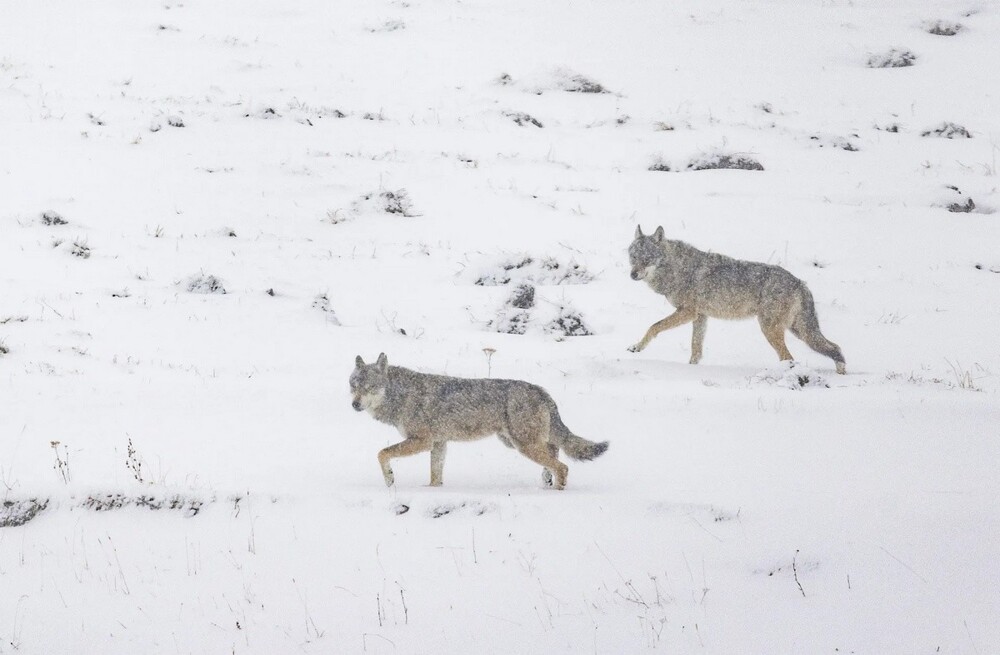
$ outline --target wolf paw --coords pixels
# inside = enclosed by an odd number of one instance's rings
[[[389,472],[384,472],[384,479],[387,487],[393,486],[394,482],[394,475],[392,471],[387,471]]]
[[[630,346],[626,349],[630,352],[635,353],[642,352],[643,348],[640,344],[635,344]]]

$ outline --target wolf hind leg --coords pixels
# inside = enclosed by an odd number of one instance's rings
[[[768,319],[762,316],[759,319],[760,326],[764,335],[768,342],[777,353],[781,361],[789,361],[793,359],[791,354],[786,345],[784,336],[785,328],[779,321]]]
[[[797,319],[790,329],[793,334],[815,351],[832,359],[835,363],[837,373],[842,374],[846,374],[846,367],[844,358],[838,345],[828,339],[819,331],[818,326],[814,329],[810,329],[801,319]]]
[[[431,450],[432,446],[432,441],[428,438],[407,437],[403,441],[383,449],[378,454],[378,460],[383,473],[384,479],[387,486],[392,486],[394,483],[394,475],[390,463],[393,458],[404,457],[413,455]]]
[[[549,437],[551,417],[548,408],[540,404],[533,407],[534,403],[529,401],[517,404],[509,409],[511,420],[509,428],[509,438],[520,454],[543,467],[543,481],[547,484],[545,470],[549,471],[552,478],[551,486],[556,489],[564,489],[569,468],[558,459],[558,445],[549,442]]]
[[[447,441],[437,441],[432,444],[430,460],[431,463],[430,486],[441,486],[443,483],[443,470],[446,454]]]
[[[546,482],[546,472],[551,483],[546,485],[559,490],[565,489],[568,472],[568,466],[560,461],[552,454],[551,450],[547,445],[535,443],[526,444],[518,443],[517,447],[519,452],[527,458],[543,467],[543,482]]]
[[[549,487],[553,486],[553,472],[548,468],[543,468],[542,477],[543,486]],[[558,458],[559,448],[557,445],[549,443],[548,446],[550,456],[557,459]]]
[[[701,359],[703,350],[703,343],[707,326],[707,315],[703,314],[698,314],[693,323],[691,356],[689,363],[693,365],[699,363]]]

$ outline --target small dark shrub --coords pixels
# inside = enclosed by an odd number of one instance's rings
[[[220,279],[212,275],[200,274],[190,277],[186,285],[187,291],[192,293],[207,294],[226,294],[227,292]]]
[[[581,314],[577,311],[566,307],[560,307],[558,316],[548,323],[545,328],[547,332],[552,333],[562,337],[579,336],[588,336],[594,334],[586,325]]]
[[[402,20],[396,19],[388,20],[378,27],[368,28],[368,31],[374,33],[387,33],[405,29],[405,24]]]
[[[946,36],[954,36],[965,29],[963,25],[959,23],[941,20],[926,22],[924,28],[926,32],[933,35]]]
[[[85,242],[79,240],[75,240],[70,250],[71,254],[82,259],[88,259],[91,255],[91,250]]]
[[[653,162],[648,168],[649,171],[664,172],[670,172],[672,169],[669,163],[668,163],[660,157],[656,157]]]
[[[975,210],[976,206],[972,198],[967,198],[966,203],[959,203],[957,202],[947,205],[948,211],[954,213],[969,213]]]
[[[921,137],[934,137],[951,139],[958,138],[972,138],[971,134],[964,126],[946,121],[935,127],[921,132]]]
[[[352,205],[353,211],[358,214],[373,210],[384,213],[395,214],[407,217],[412,217],[412,203],[406,190],[402,188],[394,191],[386,190],[367,193],[356,200]]]
[[[530,284],[520,284],[514,290],[507,304],[518,309],[531,309],[535,304],[535,288]]]
[[[517,310],[506,307],[502,307],[498,312],[496,318],[489,321],[487,325],[492,330],[501,333],[516,335],[522,335],[526,333],[530,319],[530,315],[528,311],[524,310]]]
[[[48,499],[30,499],[26,500],[6,500],[0,503],[0,528],[9,527],[17,527],[25,524],[33,519],[48,506]]]
[[[523,112],[505,112],[504,115],[514,121],[519,126],[533,125],[539,128],[543,128],[543,124],[535,118],[528,114]]]
[[[846,137],[836,136],[831,136],[823,137],[816,135],[810,137],[810,140],[814,141],[819,147],[823,148],[830,147],[844,150],[850,152],[856,152],[860,149]],[[856,137],[859,135],[852,135]]]
[[[69,224],[59,213],[51,210],[48,210],[41,213],[41,221],[44,225],[51,226],[59,226]]]
[[[903,49],[893,48],[884,53],[871,55],[868,60],[867,65],[870,68],[895,68],[908,67],[913,65],[917,57],[913,52]]]
[[[578,74],[575,74],[568,77],[561,86],[562,90],[575,93],[586,93],[603,94],[610,92],[599,83],[583,76]]]
[[[740,170],[763,171],[764,167],[759,162],[752,158],[741,154],[729,154],[715,153],[703,157],[692,159],[687,166],[687,170],[691,171],[695,171],[719,169],[735,169]]]
[[[538,285],[583,284],[593,281],[595,275],[591,273],[583,266],[571,260],[565,264],[552,257],[534,258],[528,255],[519,255],[492,265],[474,279],[473,283],[479,286],[500,286],[509,284],[513,281],[520,283],[532,283]]]
[[[340,326],[341,324],[332,306],[328,297],[324,292],[315,297],[312,303],[312,308],[316,309],[326,314],[327,321],[335,325]]]
[[[405,189],[400,189],[396,191],[383,191],[378,195],[383,202],[384,212],[392,214],[399,214],[405,216],[410,216],[410,211],[412,204]]]

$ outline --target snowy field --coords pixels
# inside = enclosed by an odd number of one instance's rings
[[[1000,653],[1000,319],[1000,7],[985,0],[663,0],[358,0],[91,2],[10,0],[0,26],[0,653],[971,653]],[[375,454],[399,435],[351,407],[347,381],[358,353],[370,362],[383,350],[392,364],[453,376],[526,378],[550,391],[570,429],[611,449],[594,462],[572,462],[565,492],[543,489],[538,468],[494,439],[450,446],[443,488],[430,488],[427,454],[395,463],[396,487],[385,488]],[[787,376],[755,323],[710,321],[702,364],[689,366],[691,326],[664,333],[639,355],[625,350],[672,308],[629,274],[627,250],[637,223],[707,250],[781,265],[810,284],[825,334],[844,349],[848,374],[789,336],[796,372]],[[698,163],[725,155],[757,161],[763,170],[694,170]],[[522,282],[535,286],[534,306],[520,314],[508,301]]]

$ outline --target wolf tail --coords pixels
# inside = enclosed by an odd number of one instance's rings
[[[802,290],[800,311],[794,319],[790,328],[793,334],[799,338],[815,351],[830,358],[835,362],[838,373],[845,373],[845,360],[839,346],[825,337],[821,332],[812,294],[808,289],[803,286]]]
[[[569,457],[575,460],[591,460],[601,455],[607,450],[609,445],[609,441],[593,442],[573,434],[562,421],[554,402],[550,410],[550,435],[554,444],[558,445]]]

